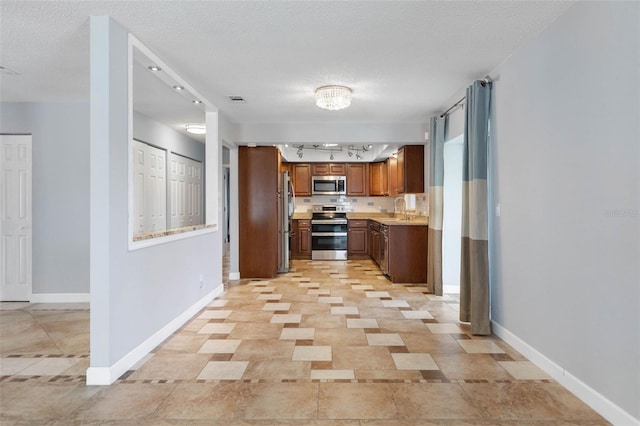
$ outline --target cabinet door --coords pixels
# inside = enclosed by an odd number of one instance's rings
[[[299,258],[300,255],[299,250],[299,228],[298,224],[299,220],[291,220],[290,237],[290,242],[291,258],[294,259]]]
[[[375,163],[371,163],[369,166],[369,196],[384,196],[388,194],[388,187],[387,168],[385,162],[379,162]]]
[[[339,176],[345,176],[346,174],[346,167],[344,163],[330,163],[329,166],[329,173],[330,175]]]
[[[387,167],[388,183],[388,195],[394,197],[398,197],[397,182],[397,159],[393,157],[389,157],[386,163]]]
[[[311,259],[311,225],[310,220],[299,220],[298,223],[299,249],[299,253],[301,257],[307,258]]]
[[[311,165],[307,163],[296,163],[292,165],[292,172],[291,170],[292,179],[296,196],[311,196]]]
[[[397,155],[396,168],[397,166],[396,173],[396,189],[399,194],[405,193],[405,147],[403,147],[398,150]]]
[[[349,163],[346,168],[347,174],[346,173],[347,181],[347,196],[368,196],[368,164],[364,163]]]
[[[398,181],[397,185],[399,193],[420,193],[424,192],[424,145],[407,145],[398,150],[397,165],[397,177]]]
[[[366,257],[368,254],[368,220],[357,220],[348,220],[348,255],[356,257]]]
[[[328,175],[337,176],[342,176],[346,175],[346,168],[344,163],[313,163],[312,166],[312,176],[324,176]]]

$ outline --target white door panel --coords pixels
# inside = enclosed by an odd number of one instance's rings
[[[0,187],[0,232],[1,238],[0,253],[0,301],[29,301],[32,293],[32,193],[32,137],[28,135],[0,135],[1,148],[0,173],[2,180]]]
[[[178,228],[193,225],[203,224],[202,217],[203,217],[202,208],[202,163],[173,153],[171,155],[171,197],[170,195],[171,204],[170,209],[171,213],[170,224],[171,228]]]
[[[163,231],[167,229],[166,210],[166,151],[138,141],[133,140],[134,192],[133,196],[134,234]]]

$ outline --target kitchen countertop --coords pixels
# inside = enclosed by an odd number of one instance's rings
[[[400,218],[395,218],[393,213],[358,212],[347,212],[347,219],[363,219],[374,220],[382,224],[390,226],[399,225],[412,225],[410,226],[428,225],[428,217],[423,216],[415,217],[410,220],[404,220]],[[312,212],[296,212],[293,216],[293,220],[308,220],[312,218]]]

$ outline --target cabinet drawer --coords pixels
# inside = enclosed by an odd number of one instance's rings
[[[348,222],[349,228],[367,228],[368,226],[368,220],[366,219],[350,219]]]

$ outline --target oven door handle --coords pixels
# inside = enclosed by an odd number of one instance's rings
[[[348,223],[347,219],[335,219],[317,220],[313,220],[312,218],[311,224],[346,224]]]
[[[312,238],[313,236],[326,237],[338,237],[347,236],[347,233],[345,232],[312,232]]]

